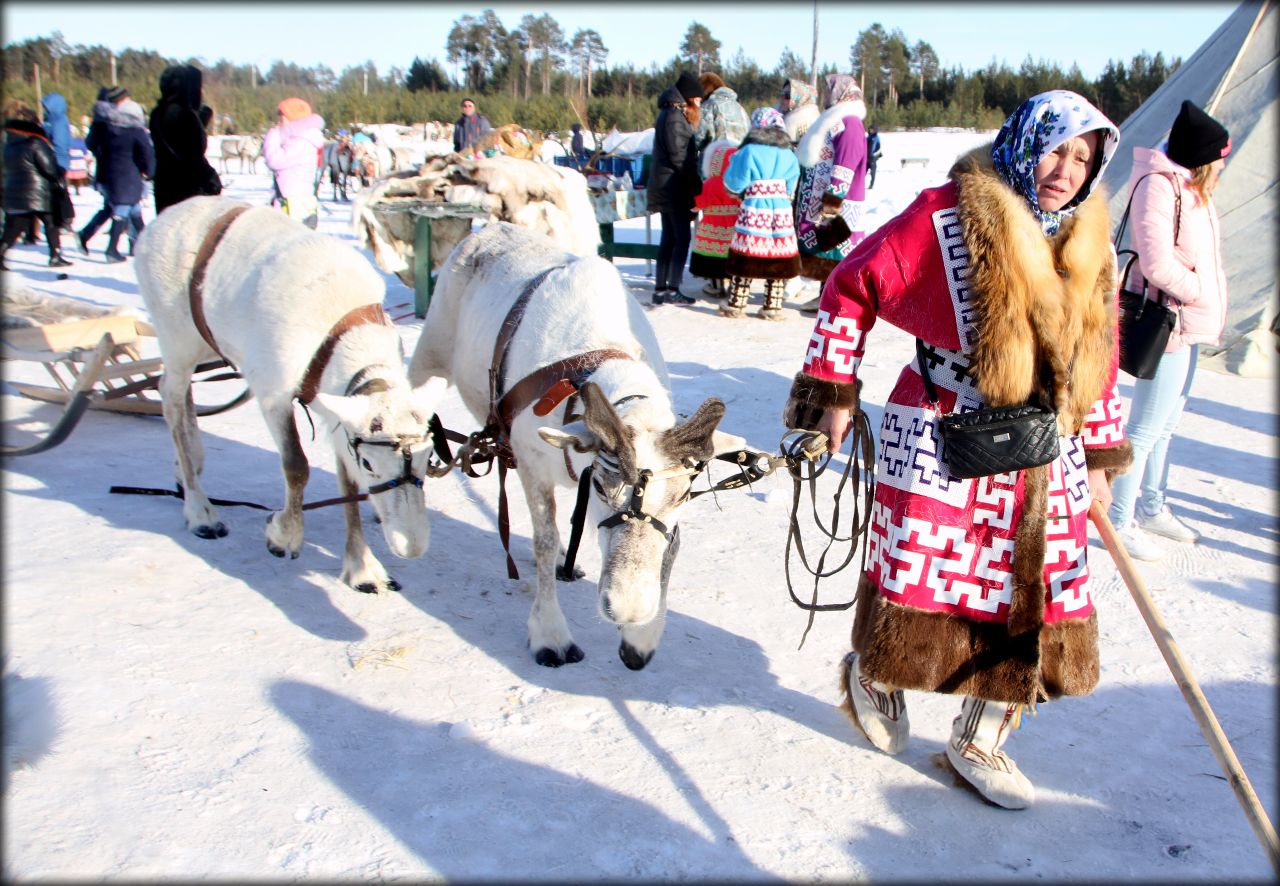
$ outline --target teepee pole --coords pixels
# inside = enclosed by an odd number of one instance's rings
[[[1206,109],[1206,113],[1213,115],[1219,102],[1225,94],[1232,77],[1261,22],[1272,0],[1264,0],[1249,32],[1242,42],[1228,71],[1219,83],[1211,100]]]
[[[1276,874],[1280,878],[1280,840],[1200,687],[1180,651],[1138,572],[1101,505],[1096,500],[1091,506],[1089,514],[1171,671],[1207,742],[1217,758]]]

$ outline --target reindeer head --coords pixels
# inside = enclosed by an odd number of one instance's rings
[[[332,442],[341,469],[355,486],[367,491],[391,552],[401,558],[419,558],[427,549],[429,536],[423,488],[432,441],[427,425],[448,382],[435,376],[419,387],[411,389],[400,379],[373,378],[350,396],[318,394],[314,403],[336,421],[332,431]],[[342,488],[343,495],[357,490]]]
[[[664,612],[665,585],[676,548],[678,515],[703,464],[718,453],[742,447],[741,439],[715,430],[726,409],[722,400],[708,398],[685,423],[673,425],[669,405],[643,398],[627,404],[623,415],[595,384],[586,383],[579,392],[584,405],[584,418],[559,429],[545,427],[538,430],[543,439],[555,446],[593,455],[591,483],[593,492],[591,508],[598,525],[602,557],[598,604],[602,617],[618,625],[646,624]]]

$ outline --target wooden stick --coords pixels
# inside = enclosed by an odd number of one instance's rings
[[[1210,747],[1217,758],[1250,824],[1263,847],[1276,874],[1280,877],[1280,844],[1275,830],[1190,669],[1109,519],[1099,503],[1095,501],[1091,506],[1089,515],[1114,561]]]

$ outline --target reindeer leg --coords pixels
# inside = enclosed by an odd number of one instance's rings
[[[664,630],[667,610],[667,595],[670,575],[679,547],[679,529],[677,525],[673,531],[672,540],[664,554],[660,578],[661,588],[660,604],[657,615],[649,622],[643,625],[628,625],[620,627],[620,640],[619,655],[624,664],[631,670],[640,670],[646,666],[655,653]]]
[[[537,583],[536,592],[528,622],[528,642],[537,663],[544,666],[555,667],[580,661],[585,657],[582,649],[574,642],[559,604],[555,572],[560,548],[559,535],[555,521],[554,485],[533,479],[531,471],[518,471],[531,512]]]
[[[183,511],[188,530],[199,537],[211,539],[225,536],[228,532],[202,488],[199,478],[203,465],[203,449],[191,392],[191,380],[195,364],[179,363],[176,359],[166,365],[160,384],[163,414],[169,427],[174,444],[176,457],[176,479],[184,497]]]
[[[377,593],[382,590],[401,591],[400,584],[390,577],[366,543],[361,521],[358,501],[344,502],[347,533],[341,579],[343,583],[362,593]],[[340,493],[343,497],[355,495],[358,491],[358,485],[351,476],[345,463],[340,457],[335,460]]]
[[[282,405],[262,406],[267,423],[281,455],[286,491],[285,509],[276,512],[268,519],[266,533],[268,551],[278,557],[284,557],[287,552],[293,560],[299,556],[303,540],[303,513],[301,509],[305,487],[309,478],[309,465],[301,445],[293,417],[291,400]]]

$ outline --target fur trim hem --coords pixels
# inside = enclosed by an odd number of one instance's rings
[[[689,271],[691,275],[705,279],[723,279],[729,276],[727,269],[727,259],[694,252],[690,254]]]
[[[851,383],[846,383],[822,380],[801,372],[795,375],[790,394],[783,413],[784,426],[788,428],[811,430],[815,429],[825,410],[832,408],[848,408],[855,413],[860,410],[860,395],[861,379],[856,379]]]
[[[824,285],[827,278],[839,263],[837,260],[824,258],[801,251],[800,258],[801,268],[800,275]]]
[[[849,239],[852,233],[845,219],[841,215],[836,215],[828,221],[817,224],[815,228],[817,251],[822,252],[827,252],[834,249],[842,243]]]
[[[800,263],[798,254],[785,258],[766,258],[750,256],[731,251],[726,263],[728,275],[750,279],[787,280],[798,275],[800,271]]]
[[[1116,446],[1112,447],[1085,447],[1085,458],[1086,468],[1090,470],[1103,469],[1106,473],[1109,481],[1115,476],[1126,472],[1132,464],[1133,458],[1131,442],[1127,440]]]
[[[1034,703],[1066,695],[1088,695],[1096,687],[1099,675],[1096,611],[1086,619],[1068,619],[1015,635],[1002,623],[965,621],[940,612],[929,612],[885,601],[864,574],[860,584],[853,633],[853,649],[859,653],[861,670],[867,677],[895,688],[912,689],[1015,703]]]

